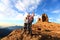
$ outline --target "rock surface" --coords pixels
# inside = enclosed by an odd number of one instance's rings
[[[60,24],[54,23],[53,22],[48,22],[48,20],[47,20],[48,18],[45,20],[46,22],[38,21],[38,22],[36,22],[35,24],[32,25],[31,29],[32,28],[32,35],[28,34],[28,31],[24,32],[24,30],[21,30],[21,29],[15,30],[13,31],[9,35],[1,39],[1,40],[60,40]],[[47,21],[46,20],[47,20]]]

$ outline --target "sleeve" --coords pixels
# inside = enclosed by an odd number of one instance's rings
[[[24,22],[26,22],[26,18],[25,16]]]

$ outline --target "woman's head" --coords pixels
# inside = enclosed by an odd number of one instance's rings
[[[26,18],[27,20],[27,17]]]

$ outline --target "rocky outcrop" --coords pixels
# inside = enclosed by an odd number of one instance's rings
[[[49,22],[49,20],[47,14],[43,13],[45,14],[42,14],[42,18],[38,18],[38,21],[36,22]]]
[[[47,14],[43,13],[45,14],[42,14],[42,22],[48,22],[48,18]]]
[[[40,18],[38,18],[37,23],[40,22],[42,22],[42,19]]]
[[[37,23],[32,25],[32,35],[28,34],[28,31],[24,32],[24,30],[20,30],[20,29],[12,31],[9,35],[1,39],[2,40],[60,40],[60,24],[53,23],[49,22],[50,23],[46,22],[39,22]]]
[[[2,39],[0,40],[16,40],[20,39],[23,32],[23,30],[17,29],[19,30],[15,30],[10,33],[7,37],[5,37]]]
[[[24,32],[23,31],[25,30],[23,30],[17,29],[19,30],[15,30],[12,32],[7,36],[1,39],[2,40],[39,40],[41,37],[41,35],[32,35],[32,37],[29,33],[28,35],[28,31]]]

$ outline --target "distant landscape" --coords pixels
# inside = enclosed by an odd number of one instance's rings
[[[14,30],[18,29],[22,29],[24,27],[20,26],[15,25],[17,26],[12,26],[4,28],[0,28],[0,38],[7,36],[9,34]]]

